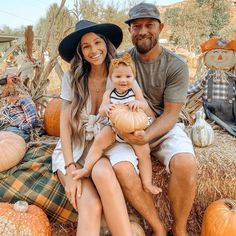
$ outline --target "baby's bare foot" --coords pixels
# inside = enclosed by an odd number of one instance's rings
[[[143,184],[144,191],[149,192],[155,195],[161,193],[162,191],[162,189],[158,187],[153,185],[154,184]]]

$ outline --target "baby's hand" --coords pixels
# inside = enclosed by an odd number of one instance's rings
[[[133,135],[139,138],[144,138],[145,136],[145,131],[143,130],[137,130],[133,133],[135,134]]]
[[[111,117],[109,116],[111,115],[113,110],[114,110],[115,106],[115,104],[109,104],[105,106],[104,109],[107,117]]]
[[[128,103],[129,108],[133,111],[139,111],[140,105],[140,101],[136,100],[132,101]]]

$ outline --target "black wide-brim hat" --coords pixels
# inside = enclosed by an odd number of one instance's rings
[[[65,61],[70,62],[71,60],[74,56],[75,55],[77,46],[81,39],[81,37],[87,33],[92,32],[103,35],[105,37],[117,48],[118,48],[121,43],[123,38],[123,34],[121,28],[118,26],[114,24],[109,23],[97,24],[97,23],[86,20],[81,20],[76,24],[75,29],[75,31],[67,36],[60,42],[58,50],[60,55]]]

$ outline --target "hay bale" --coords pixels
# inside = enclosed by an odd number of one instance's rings
[[[236,190],[235,186],[236,180],[236,138],[219,129],[219,126],[214,126],[219,130],[214,130],[215,134],[215,141],[211,146],[202,148],[195,148],[198,166],[198,175],[197,192],[188,222],[188,226],[189,236],[193,236],[200,235],[203,214],[208,205],[214,201],[223,198],[229,198],[236,199]],[[173,219],[170,213],[170,203],[167,194],[167,185],[169,176],[162,165],[157,161],[153,159],[153,179],[154,183],[162,188],[163,192],[160,194],[154,197],[155,205],[160,216],[168,229],[170,229]],[[76,225],[74,224],[62,226],[55,223],[53,229],[54,235],[63,235],[66,231],[66,235],[74,235]],[[151,236],[151,229],[135,210],[128,204],[129,213],[137,215],[140,220],[140,223],[145,230],[147,236]],[[103,236],[106,234],[100,234]]]
[[[200,148],[195,147],[196,156],[198,165],[197,192],[189,219],[188,224],[188,229],[190,236],[200,235],[203,214],[208,205],[214,201],[223,198],[229,198],[236,199],[236,190],[235,186],[236,180],[236,138],[221,130],[214,130],[215,134],[215,141],[210,147]],[[155,196],[155,204],[162,219],[167,227],[169,229],[173,220],[170,211],[170,204],[167,195],[167,190],[168,176],[163,167],[158,161],[153,161],[154,183],[163,188],[163,194]]]

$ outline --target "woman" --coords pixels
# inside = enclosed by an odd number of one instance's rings
[[[87,178],[79,180],[74,180],[72,176],[72,171],[83,166],[83,160],[87,153],[94,136],[108,121],[98,115],[98,110],[101,103],[103,94],[109,86],[108,73],[109,60],[115,56],[115,50],[120,44],[122,40],[122,32],[120,28],[113,24],[98,24],[85,20],[80,20],[76,26],[76,31],[64,38],[59,46],[59,52],[62,58],[71,64],[71,70],[63,76],[61,93],[62,103],[60,129],[60,140],[53,154],[52,159],[53,171],[57,171],[59,178],[65,189],[66,194],[70,202],[79,213],[77,235],[82,235],[91,236],[99,235],[101,215],[103,210],[108,226],[114,236],[118,235],[131,236],[131,229],[125,202],[122,192],[111,165],[107,158],[100,159],[94,166],[91,175],[91,179]],[[121,158],[130,157],[131,162],[136,166],[137,162],[135,155],[131,147],[126,144],[116,144],[104,154],[109,157],[113,165],[121,161],[126,161]]]

